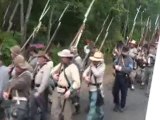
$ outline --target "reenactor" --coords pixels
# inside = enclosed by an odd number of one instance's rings
[[[152,79],[153,72],[154,66],[156,55],[156,46],[152,44],[151,46],[150,44],[149,51],[146,58],[144,62],[146,63],[146,67],[145,67],[143,76],[142,77],[142,85],[148,84],[147,85],[146,93],[145,93],[148,98],[149,96],[150,90]]]
[[[35,47],[31,47],[29,50],[30,54],[29,60],[28,61],[30,65],[34,68],[36,67],[38,61],[38,57],[37,56],[38,52],[36,48]]]
[[[40,112],[40,119],[43,120],[47,120],[48,116],[47,114],[48,112],[48,96],[49,92],[48,88],[49,84],[49,78],[51,70],[53,66],[53,63],[48,55],[43,51],[39,51],[38,56],[38,70],[35,76],[34,87],[33,94],[30,99],[30,114],[31,120],[35,120],[37,116],[37,111]]]
[[[131,40],[129,43],[129,49],[130,47],[129,51],[129,55],[132,59],[134,63],[133,65],[133,69],[131,73],[130,74],[130,83],[131,81],[130,86],[131,90],[134,90],[135,88],[134,84],[137,73],[136,69],[137,71],[137,66],[136,57],[138,53],[137,50],[136,45],[136,41],[135,40]]]
[[[12,101],[8,111],[6,112],[8,113],[7,115],[8,119],[17,120],[28,120],[29,118],[29,109],[28,105],[31,88],[31,83],[32,73],[30,72],[31,66],[25,60],[23,56],[22,55],[18,55],[14,60],[15,70],[15,76],[9,83],[7,87],[7,88],[3,94],[4,99],[6,100],[10,100]]]
[[[83,68],[82,63],[82,59],[78,53],[78,51],[76,47],[72,46],[70,50],[72,51],[70,52],[74,55],[73,60],[73,64],[74,62],[77,66],[79,70],[80,74],[80,76],[82,76]],[[78,114],[80,111],[80,88],[78,93],[77,91],[77,96],[76,94],[74,99],[73,97],[73,103],[75,107],[75,113],[73,114]],[[81,78],[82,80],[82,77]]]
[[[72,54],[70,50],[66,49],[64,49],[58,53],[58,55],[61,59],[61,63],[60,63],[52,69],[51,76],[52,74],[53,79],[56,83],[57,84],[54,92],[53,93],[53,98],[51,112],[51,120],[62,120],[60,119],[69,120],[73,120],[72,116],[73,112],[72,98],[74,98],[74,95],[77,95],[77,90],[79,90],[81,85],[80,78],[80,74],[77,66],[72,62],[73,60],[74,55]]]
[[[129,48],[125,46],[122,48],[122,52],[120,56],[114,61],[115,77],[115,81],[113,87],[113,97],[115,106],[113,110],[116,112],[118,111],[123,112],[125,108],[126,104],[126,100],[128,88],[129,76],[130,73],[133,69],[133,61],[131,57],[129,56],[128,51],[129,53]],[[119,92],[121,92],[121,100],[119,97]]]
[[[96,51],[94,55],[90,57],[91,63],[91,65],[85,70],[83,74],[83,78],[89,86],[89,112],[87,118],[87,120],[103,120],[104,116],[104,112],[102,107],[103,105],[103,96],[104,98],[103,91],[103,80],[105,72],[104,56],[103,55],[100,51]]]

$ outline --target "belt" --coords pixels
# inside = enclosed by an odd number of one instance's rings
[[[89,83],[89,85],[95,86],[99,86],[103,83],[96,83],[98,84],[94,83]]]
[[[13,97],[12,100],[21,101],[27,101],[27,98],[25,97]]]

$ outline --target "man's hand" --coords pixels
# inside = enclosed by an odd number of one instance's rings
[[[64,95],[65,99],[68,99],[70,97],[71,93],[71,91],[69,89]]]
[[[53,79],[57,81],[59,80],[59,74],[57,72],[56,74],[52,74]]]
[[[38,91],[37,93],[36,91],[34,94],[34,97],[38,97],[39,95]]]
[[[8,100],[9,96],[10,95],[6,92],[3,92],[3,98],[6,100]]]
[[[122,67],[118,65],[115,65],[115,69],[118,71],[121,71],[122,69]]]
[[[89,78],[88,76],[83,79],[88,83],[90,83],[90,76]]]

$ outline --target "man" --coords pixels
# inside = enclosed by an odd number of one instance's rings
[[[83,76],[84,80],[86,81],[89,86],[89,99],[90,103],[89,107],[89,111],[88,115],[87,120],[103,120],[104,117],[104,113],[102,108],[102,104],[100,105],[98,105],[99,103],[98,99],[103,99],[102,89],[103,87],[103,79],[105,71],[105,66],[104,62],[103,55],[100,51],[98,51],[91,57],[90,58],[90,59],[92,62],[90,66],[84,71]]]
[[[113,87],[113,96],[115,107],[114,106],[114,111],[118,111],[123,112],[126,104],[126,100],[128,87],[128,81],[129,83],[128,79],[129,75],[133,68],[133,62],[132,57],[131,59],[128,55],[129,48],[125,46],[122,48],[122,52],[120,56],[115,60],[114,65],[115,73],[116,73],[115,77],[115,81]],[[119,98],[119,93],[121,90],[121,101]]]
[[[28,99],[30,95],[31,86],[31,82],[32,74],[29,70],[30,69],[30,65],[26,62],[23,56],[19,55],[14,59],[15,70],[15,74],[16,73],[14,78],[10,81],[8,86],[6,90],[3,94],[4,99],[7,100],[11,99],[12,103],[8,112],[8,115],[9,119],[16,120],[28,120],[29,115],[28,110]]]
[[[137,72],[136,69],[137,71],[137,66],[136,57],[138,53],[137,50],[136,46],[136,42],[137,41],[133,40],[129,42],[129,49],[130,47],[129,51],[129,55],[133,60],[134,64],[133,65],[133,69],[131,73],[130,74],[130,83],[131,81],[130,85],[132,91],[133,90],[135,89],[134,83]]]
[[[80,76],[78,68],[73,62],[72,64],[72,60],[74,56],[69,49],[65,49],[58,53],[58,55],[61,59],[61,63],[54,67],[51,73],[54,80],[57,84],[57,86],[54,92],[53,93],[53,97],[51,113],[51,120],[61,120],[62,117],[64,117],[64,120],[73,120],[72,116],[73,112],[72,107],[73,107],[72,102],[72,97],[74,97],[74,93],[75,95],[78,89],[79,89],[81,84],[80,80]]]
[[[30,65],[34,68],[36,67],[38,61],[37,54],[38,53],[36,48],[35,47],[31,47],[30,50],[30,57],[28,61]]]
[[[0,57],[0,119],[3,119],[4,115],[4,110],[1,106],[1,104],[3,101],[3,93],[6,87],[8,82],[9,82],[9,71],[8,67],[4,66],[3,63],[2,59]]]
[[[17,45],[14,46],[10,48],[10,49],[12,61],[14,61],[14,60],[17,56],[21,54],[21,48]],[[15,70],[13,62],[9,67],[10,68],[9,75],[10,73],[10,77],[14,77],[15,75]]]
[[[154,45],[150,45],[149,50],[149,52],[145,60],[144,61],[146,64],[146,66],[143,73],[142,78],[142,84],[140,84],[144,86],[146,83],[147,85],[146,93],[145,93],[148,98],[149,96],[150,90],[152,79],[153,72],[154,66],[156,55],[156,46]]]
[[[36,75],[35,76],[35,84],[34,89],[33,96],[31,96],[30,105],[31,103],[30,109],[31,109],[30,113],[31,111],[31,120],[35,120],[37,116],[37,111],[40,110],[40,120],[47,120],[48,106],[48,94],[49,94],[48,90],[49,82],[49,78],[51,70],[52,66],[53,68],[53,63],[50,59],[49,56],[44,52],[46,51],[39,51],[38,56],[38,62],[39,70],[38,70]]]
[[[71,54],[72,52],[74,56],[73,59],[73,64],[74,62],[77,66],[79,70],[80,74],[80,76],[82,76],[83,68],[82,63],[82,59],[78,53],[78,51],[76,47],[72,46],[71,49]],[[75,113],[73,114],[78,114],[80,111],[80,94],[79,96],[80,92],[80,89],[78,93],[77,91],[77,96],[76,94],[74,99],[73,97],[73,101],[75,108]]]

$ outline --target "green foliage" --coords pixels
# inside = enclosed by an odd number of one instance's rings
[[[5,64],[9,65],[11,63],[10,52],[10,48],[18,43],[17,40],[17,36],[19,35],[15,35],[15,36],[14,38],[12,33],[1,32],[0,34],[0,38],[3,42],[1,45],[2,59],[3,59]]]

